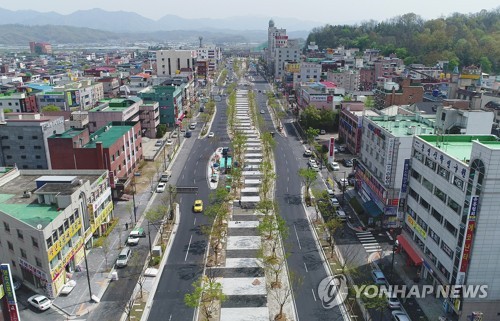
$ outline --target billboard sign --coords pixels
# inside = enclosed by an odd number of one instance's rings
[[[2,276],[3,287],[5,294],[3,300],[6,300],[7,304],[8,313],[7,314],[11,321],[16,321],[20,320],[16,297],[12,278],[9,264],[1,264],[0,267],[1,276]]]
[[[330,138],[329,147],[329,155],[328,159],[330,163],[334,161],[334,153],[335,141],[334,137],[332,137]]]

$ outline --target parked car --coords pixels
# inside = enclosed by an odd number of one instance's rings
[[[124,247],[126,248],[123,248],[118,257],[116,264],[117,267],[123,267],[127,266],[131,253],[131,249],[128,247]]]
[[[157,140],[155,144],[155,147],[161,147],[163,145],[163,141],[161,140]]]
[[[166,184],[164,182],[160,182],[157,186],[156,191],[158,193],[162,193],[164,192],[166,188]]]
[[[313,153],[312,152],[310,149],[307,149],[305,150],[303,155],[306,157],[308,157],[312,156]]]
[[[208,137],[209,138],[213,138],[215,134],[213,133],[215,132],[209,132]]]
[[[340,167],[338,163],[336,162],[331,162],[331,166],[333,171],[340,171]]]
[[[192,135],[191,131],[186,131],[185,136],[186,138],[190,138]]]
[[[322,135],[326,134],[326,131],[324,130],[320,130],[320,134]]]
[[[319,166],[315,163],[310,163],[309,165],[311,169],[312,169],[317,172],[321,171],[320,170]]]
[[[143,228],[136,228],[132,230],[129,235],[126,242],[127,245],[138,245],[139,241],[141,237],[145,237],[146,235]]]
[[[326,190],[329,196],[334,196],[334,190],[328,186],[327,186]]]
[[[336,214],[337,218],[341,221],[345,221],[347,220],[347,216],[345,212],[346,211],[344,211],[340,209],[339,208],[336,212]]]
[[[344,159],[343,161],[343,165],[346,167],[353,167],[353,163],[352,160],[348,159]]]
[[[28,303],[34,307],[41,311],[44,311],[50,308],[53,302],[46,297],[42,295],[34,295],[28,298]]]
[[[347,178],[340,178],[339,181],[339,185],[342,189],[342,187],[347,187],[349,186],[349,182]]]
[[[166,141],[166,145],[172,145],[173,143],[172,139],[167,139]]]
[[[189,127],[189,129],[194,130],[196,127],[196,123],[191,123]]]
[[[315,165],[317,166],[317,164],[315,159],[310,159],[308,162],[309,167],[310,166]]]
[[[264,110],[260,110],[260,114],[265,114],[265,111]]]
[[[395,310],[397,311],[392,311],[392,319],[396,321],[411,321],[408,315],[404,312],[400,310]]]
[[[337,198],[336,197],[332,197],[330,200],[331,205],[334,207],[339,207],[340,205],[340,204]]]
[[[388,307],[391,309],[398,309],[401,307],[401,303],[398,298],[391,293],[388,293],[387,296]]]
[[[385,285],[386,283],[386,279],[382,271],[380,270],[373,270],[371,273],[371,275],[376,285]]]
[[[172,137],[173,138],[177,138],[178,137],[178,133],[179,132],[176,131],[172,132],[171,138]]]

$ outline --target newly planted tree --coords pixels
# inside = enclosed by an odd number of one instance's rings
[[[302,179],[304,183],[305,187],[305,194],[306,202],[310,201],[310,197],[309,190],[312,184],[317,178],[317,172],[310,168],[300,168],[298,172],[299,175]]]
[[[192,308],[199,308],[203,316],[206,320],[210,320],[217,309],[217,306],[226,300],[226,296],[223,292],[221,283],[217,282],[215,277],[208,275],[202,275],[197,281],[193,283],[193,292],[185,295],[184,300],[186,305]]]

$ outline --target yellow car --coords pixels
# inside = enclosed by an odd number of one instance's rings
[[[203,201],[201,200],[195,200],[193,208],[193,211],[196,213],[201,213],[203,210]]]

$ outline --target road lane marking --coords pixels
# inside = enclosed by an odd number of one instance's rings
[[[317,301],[314,290],[315,289],[311,289],[313,295],[314,301]]]
[[[304,264],[306,272],[308,272],[307,266],[305,262],[304,263]]]
[[[194,225],[196,225],[196,220],[197,218],[195,216],[194,221]]]
[[[294,228],[296,236],[298,243],[299,249],[301,249],[301,245],[300,242],[296,228],[295,224],[294,223]]]
[[[192,234],[190,238],[190,239],[186,253],[185,258],[185,262],[187,259],[187,258],[189,251],[192,239]]]

